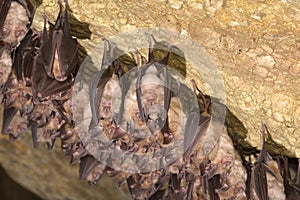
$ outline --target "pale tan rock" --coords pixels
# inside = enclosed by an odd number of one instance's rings
[[[265,122],[272,138],[280,148],[267,147],[273,152],[291,156],[300,157],[300,66],[299,62],[300,14],[300,5],[298,0],[265,1],[254,1],[230,0],[224,1],[186,0],[182,5],[177,3],[175,7],[180,5],[180,9],[175,9],[166,1],[161,0],[141,2],[135,0],[123,1],[119,0],[106,2],[89,0],[85,1],[69,0],[70,7],[75,17],[81,21],[89,23],[92,33],[91,40],[80,40],[79,42],[90,52],[101,42],[101,38],[107,38],[126,30],[145,27],[164,27],[180,33],[184,33],[197,43],[202,45],[211,56],[223,78],[227,100],[227,105],[231,111],[243,124],[247,131],[240,127],[236,127],[236,132],[246,137],[245,142],[255,147],[261,148],[260,126],[261,122]],[[50,198],[50,194],[59,196],[54,192],[48,192],[58,188],[54,183],[58,182],[56,171],[50,171],[46,166],[51,165],[50,161],[42,161],[45,171],[40,171],[36,168],[29,169],[29,161],[47,156],[54,160],[59,157],[63,160],[56,166],[65,166],[66,159],[60,154],[49,153],[41,148],[32,152],[31,142],[28,137],[25,142],[24,137],[12,144],[5,139],[1,139],[1,148],[6,150],[1,151],[0,161],[18,181],[29,187],[46,198]],[[41,30],[43,21],[41,15],[45,13],[53,23],[58,11],[57,1],[44,0],[42,5],[37,11],[34,26]],[[49,183],[48,188],[39,186],[34,181],[32,169],[36,169],[39,176]],[[196,66],[188,65],[188,79],[193,78],[200,82],[199,71]],[[78,181],[76,169],[72,169],[74,174],[67,175],[69,168],[60,177],[66,177],[73,185]],[[107,187],[100,180],[100,185],[96,186],[96,193],[103,190],[108,193]],[[79,192],[84,184],[74,186]],[[69,187],[65,193],[71,194]],[[25,151],[25,155],[20,153]]]

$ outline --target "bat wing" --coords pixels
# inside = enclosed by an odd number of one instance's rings
[[[66,79],[70,75],[75,75],[78,70],[78,64],[79,60],[78,45],[77,40],[73,39],[70,32],[69,23],[67,15],[68,3],[66,2],[65,10],[63,14],[61,1],[59,1],[60,6],[60,10],[53,32],[50,36],[50,38],[45,41],[43,41],[43,45],[41,46],[40,55],[44,65],[46,72],[49,77],[57,79],[58,81],[62,81]],[[56,59],[57,61],[55,65]]]
[[[188,160],[193,153],[193,152],[197,147],[199,144],[200,140],[206,132],[210,124],[211,118],[207,118],[201,125],[197,126],[195,133],[194,130],[195,130],[194,126],[190,126],[191,127],[186,126],[185,137],[185,149],[186,149],[183,156],[184,160]],[[195,120],[198,121],[197,115],[192,115],[187,121],[190,119],[193,124]],[[187,124],[189,125],[189,123]]]
[[[39,46],[33,42],[33,31],[31,30],[30,29],[24,38],[13,53],[13,65],[12,67],[15,74],[18,80],[19,81],[23,81],[24,77],[31,78],[32,69],[35,51],[35,48]]]
[[[104,44],[104,51],[103,55],[102,62],[101,70],[96,74],[92,80],[91,84],[89,85],[90,103],[92,115],[92,119],[89,128],[92,129],[98,123],[99,117],[99,108],[101,100],[104,90],[105,86],[107,83],[111,78],[113,74],[112,65],[109,65],[110,60],[113,53],[112,49],[111,47],[111,52],[109,56],[107,53],[108,40],[107,42],[105,39]]]
[[[0,3],[0,14],[1,12],[0,17],[0,39],[1,37],[1,32],[3,28],[6,18],[7,15],[11,4],[11,0],[1,0]]]
[[[220,175],[218,174],[214,176],[208,180],[208,193],[211,200],[218,200],[220,199],[218,193],[217,195],[216,190],[220,188],[221,186],[220,179]]]
[[[30,27],[32,23],[34,17],[35,9],[34,5],[32,4],[30,0],[15,0],[24,7],[26,11],[29,18],[30,23],[29,23],[27,27]]]
[[[14,107],[10,107],[8,108],[4,108],[3,114],[2,125],[2,134],[6,134],[12,121],[18,110]]]
[[[254,189],[256,194],[260,200],[267,200],[269,199],[268,194],[268,189],[266,173],[267,168],[266,161],[267,157],[268,157],[266,149],[265,134],[265,126],[263,123],[262,126],[261,130],[263,145],[262,144],[262,149],[252,169],[251,176],[251,185]]]
[[[81,158],[81,160],[79,170],[79,176],[81,181],[83,181],[87,179],[90,174],[97,166],[102,165],[102,163],[101,163],[94,158],[94,157],[90,155],[87,155]],[[105,170],[106,168],[107,167],[103,166],[102,170],[104,171],[98,172],[102,174]]]
[[[62,82],[48,76],[41,61],[40,61],[39,57],[36,57],[34,62],[33,71],[34,76],[32,77],[33,93],[35,97],[39,96],[43,98],[49,96],[58,94],[68,90],[72,87],[73,83],[73,77],[68,77],[66,80]]]
[[[252,168],[251,179],[251,184],[255,191],[257,195],[260,200],[268,200],[268,190],[267,183],[266,172],[264,167],[262,163],[258,163],[257,165]]]

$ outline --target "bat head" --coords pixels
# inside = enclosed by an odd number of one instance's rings
[[[19,43],[25,36],[28,30],[27,24],[28,25],[29,24],[30,20],[26,10],[22,5],[18,3],[13,1],[10,7],[5,20],[3,26],[0,31],[0,39],[10,47],[13,47]]]

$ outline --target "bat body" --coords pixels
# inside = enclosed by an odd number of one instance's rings
[[[264,124],[262,124],[262,131],[261,129],[263,145],[262,149],[252,169],[251,178],[251,188],[252,186],[251,194],[251,198],[256,199],[262,200],[273,199],[286,199],[286,196],[284,192],[283,181],[278,168],[277,164],[269,155],[266,150],[265,137],[265,133],[266,129]]]
[[[34,97],[44,98],[53,95],[57,96],[66,91],[69,90],[74,82],[74,78],[78,70],[79,64],[78,44],[76,40],[72,38],[70,32],[68,19],[67,14],[68,4],[66,0],[65,9],[63,13],[63,7],[61,1],[59,1],[60,8],[60,12],[56,21],[53,32],[49,35],[44,29],[42,37],[42,44],[39,50],[38,56],[36,58],[34,62],[33,72],[34,76],[32,77]]]
[[[288,160],[286,157],[282,160],[284,160],[284,173],[283,171],[285,190],[287,195],[287,199],[289,200],[298,199],[300,198],[300,159],[298,159],[298,163],[296,176],[292,178],[291,179],[289,164],[288,165]]]
[[[6,46],[9,50],[13,48],[23,39],[26,34],[28,30],[28,26],[31,22],[32,18],[33,20],[34,9],[30,2],[24,1],[23,0],[17,1],[12,1],[10,0],[6,1],[2,0],[1,3],[0,29],[0,39],[4,42]]]
[[[78,53],[77,42],[70,34],[67,12],[68,5],[66,1],[64,13],[61,1],[59,1],[60,7],[60,12],[56,21],[55,28],[48,32],[46,25],[42,34],[36,32],[30,29],[14,50],[12,54],[12,70],[7,80],[3,86],[2,92],[4,96],[2,103],[4,106],[4,115],[8,116],[3,119],[2,133],[11,135],[11,137],[16,138],[24,132],[25,126],[26,125],[22,124],[20,131],[12,134],[13,129],[10,128],[10,124],[14,120],[14,116],[21,116],[27,121],[27,125],[31,127],[33,142],[35,148],[41,142],[47,144],[48,148],[52,149],[56,138],[60,136],[62,131],[70,128],[73,132],[74,126],[72,120],[68,113],[72,113],[71,109],[64,110],[69,106],[63,104],[71,98],[72,93],[71,88],[74,82],[74,77],[77,72],[79,64],[79,57]],[[33,16],[34,8],[30,7],[30,2],[24,1],[18,1],[18,6],[22,5],[25,11],[19,10],[27,14],[27,20],[25,26],[30,23]],[[9,22],[10,16],[10,11],[9,11],[4,24]],[[9,35],[2,40],[5,42],[11,42]],[[12,2],[11,8],[13,9],[16,2]],[[58,73],[64,77],[59,76],[54,70],[59,70]]]
[[[87,182],[95,184],[99,180],[101,176],[107,169],[104,163],[107,162],[113,162],[111,154],[115,153],[110,148],[112,145],[111,140],[116,137],[119,137],[117,133],[123,134],[123,131],[119,128],[118,119],[118,115],[120,108],[122,92],[119,81],[119,76],[123,73],[118,70],[116,62],[112,60],[114,53],[114,49],[113,45],[107,41],[104,41],[104,50],[101,69],[94,77],[89,87],[90,93],[90,103],[92,114],[92,119],[89,126],[90,135],[89,142],[86,146],[90,154],[96,157],[94,158],[98,163],[92,166],[85,163],[90,161],[93,158],[87,159],[80,158],[81,165],[80,176],[85,178],[82,178],[89,181]],[[95,177],[95,173],[100,175]],[[78,153],[74,152],[73,156]],[[99,161],[105,162],[101,164]],[[120,161],[116,161],[121,165]],[[82,149],[77,149],[82,152]],[[90,155],[86,155],[91,157]]]

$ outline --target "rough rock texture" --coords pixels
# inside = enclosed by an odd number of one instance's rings
[[[89,0],[84,1],[74,0],[68,0],[74,15],[79,21],[89,23],[91,32],[91,40],[83,39],[79,42],[90,52],[100,42],[103,37],[107,38],[121,32],[139,27],[162,27],[174,31],[179,35],[185,35],[203,46],[211,56],[223,78],[226,94],[227,106],[236,117],[242,122],[245,128],[232,128],[240,134],[247,134],[245,141],[252,146],[260,148],[261,144],[260,131],[260,122],[265,122],[269,130],[273,146],[268,145],[270,151],[296,157],[300,157],[300,36],[300,3],[296,0],[255,0],[251,1],[237,0],[157,0],[153,1],[121,0],[104,2]],[[0,161],[9,174],[16,180],[44,198],[50,199],[79,199],[79,194],[86,199],[106,199],[105,195],[118,199],[117,195],[124,195],[121,190],[116,190],[110,180],[101,181],[94,189],[87,188],[86,184],[78,182],[77,167],[71,166],[66,166],[67,159],[59,152],[49,152],[41,147],[33,152],[32,144],[28,135],[12,143],[2,137],[0,139]],[[35,26],[40,29],[43,21],[41,16],[44,12],[53,22],[59,10],[56,1],[44,0],[37,12]],[[200,82],[196,66],[189,66],[187,79],[194,78]],[[113,188],[112,192],[108,187]]]
[[[181,35],[186,35],[203,46],[211,56],[223,78],[227,97],[227,107],[241,120],[248,132],[246,141],[255,147],[260,146],[261,142],[259,129],[261,122],[265,122],[274,141],[286,147],[274,152],[300,157],[299,137],[300,133],[299,123],[300,117],[300,101],[299,97],[300,67],[299,59],[300,53],[300,24],[300,4],[294,0],[279,0],[275,1],[259,0],[246,2],[241,0],[201,0],[190,0],[186,1],[172,0],[167,1],[161,0],[140,2],[133,0],[106,2],[69,0],[69,3],[75,17],[81,21],[89,24],[92,32],[91,40],[81,40],[81,44],[90,52],[103,39],[127,30],[145,27],[160,27],[169,29]],[[55,19],[58,8],[54,1],[44,1],[44,5],[39,8],[38,15],[45,12],[50,19]],[[196,74],[190,74],[187,76],[198,79]],[[36,16],[37,22],[42,22],[42,17]],[[37,28],[43,23],[36,23]],[[193,73],[196,70],[189,70]]]

